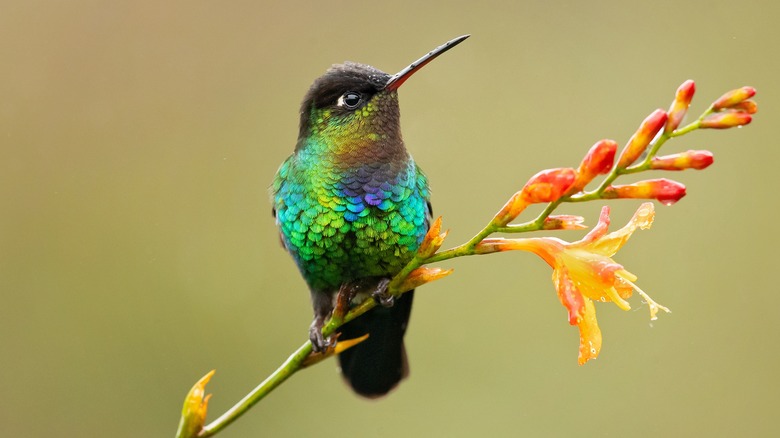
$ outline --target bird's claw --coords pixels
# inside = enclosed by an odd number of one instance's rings
[[[375,290],[371,295],[384,307],[390,307],[394,306],[395,296],[388,292],[388,286],[391,280],[384,278],[379,281]]]
[[[333,346],[335,342],[330,338],[325,338],[322,333],[323,321],[319,321],[315,319],[315,321],[313,321],[309,331],[309,338],[312,345],[312,350],[316,353],[322,352],[326,351],[329,347]]]

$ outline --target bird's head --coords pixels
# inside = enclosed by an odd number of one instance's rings
[[[466,39],[467,35],[452,40],[435,49],[396,74],[391,75],[368,65],[350,62],[333,66],[320,77],[316,79],[305,96],[301,106],[299,140],[296,150],[306,146],[312,138],[328,143],[331,148],[345,148],[353,150],[367,143],[388,143],[402,145],[400,129],[400,117],[397,90],[410,76],[438,56]]]

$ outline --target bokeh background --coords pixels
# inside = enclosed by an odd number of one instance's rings
[[[445,40],[467,32],[472,38],[427,67],[401,88],[402,122],[406,143],[433,183],[435,212],[444,217],[451,245],[467,240],[531,174],[544,168],[575,165],[596,139],[613,138],[623,143],[652,109],[668,107],[677,86],[689,77],[698,83],[692,111],[697,114],[723,92],[746,84],[757,87],[760,111],[753,124],[739,130],[698,132],[667,144],[666,151],[712,149],[717,162],[706,171],[674,174],[688,185],[688,198],[670,208],[660,206],[653,230],[638,233],[616,258],[639,276],[641,287],[674,312],[650,324],[646,306],[636,297],[629,313],[607,304],[597,307],[605,342],[599,360],[577,367],[577,337],[552,287],[549,268],[530,254],[505,254],[450,262],[457,274],[419,290],[407,341],[413,374],[392,395],[380,401],[359,400],[342,384],[332,360],[298,374],[220,436],[565,436],[769,436],[775,433],[780,386],[777,308],[777,134],[779,7],[772,1],[646,2],[414,2],[98,1],[40,2],[9,0],[0,11],[0,437],[173,437],[185,392],[201,376],[213,367],[211,420],[238,400],[304,341],[311,315],[308,293],[290,259],[279,246],[266,191],[273,175],[296,141],[299,102],[310,83],[331,64],[354,59],[393,73]],[[561,207],[558,213],[581,214],[593,225],[601,203]],[[614,224],[624,224],[639,202],[614,202]],[[557,234],[572,241],[582,233]]]

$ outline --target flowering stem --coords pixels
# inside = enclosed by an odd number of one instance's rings
[[[616,144],[611,139],[595,144],[591,151],[602,152],[600,156],[588,154],[579,174],[572,169],[567,172],[549,172],[538,179],[538,185],[560,190],[553,196],[541,189],[518,192],[490,222],[467,242],[444,251],[437,251],[447,233],[439,235],[440,221],[431,227],[429,234],[435,234],[433,240],[425,242],[415,256],[388,284],[388,292],[397,296],[421,284],[432,281],[449,273],[435,268],[420,268],[426,265],[465,256],[486,254],[509,250],[532,251],[553,265],[553,260],[541,250],[542,242],[565,242],[552,238],[506,239],[489,237],[496,233],[521,233],[546,229],[576,229],[580,222],[570,220],[576,216],[549,217],[561,203],[582,202],[620,197],[617,188],[634,189],[638,187],[611,187],[618,176],[652,170],[656,154],[667,141],[701,128],[725,128],[750,123],[750,117],[747,113],[737,114],[738,118],[712,120],[704,118],[724,109],[741,108],[751,114],[757,109],[755,102],[744,100],[756,93],[754,89],[746,87],[727,93],[712,105],[695,121],[679,129],[675,129],[687,110],[693,91],[693,81],[687,81],[678,91],[678,107],[667,125],[672,132],[662,131],[651,140],[656,128],[666,121],[667,114],[659,109],[646,120],[626,147],[631,154],[624,154],[619,161],[622,165],[600,167],[597,158],[606,156],[603,151],[610,151],[608,165],[613,163]],[[208,398],[195,400],[198,408],[203,401],[201,416],[196,423],[183,415],[178,438],[203,438],[213,436],[236,420],[267,395],[298,371],[334,353],[324,354],[311,361],[313,349],[310,341],[306,341],[267,378],[226,412],[209,424],[202,427]],[[326,338],[336,333],[341,326],[375,307],[376,300],[368,299],[345,312],[346,305],[339,306],[321,331]],[[549,201],[543,211],[533,221],[517,224],[509,224],[528,204]],[[670,311],[654,301],[631,281],[626,281],[647,301],[653,320],[659,310]],[[597,175],[607,174],[597,188],[591,191],[584,191],[584,187]],[[609,299],[627,310],[628,304],[612,289]],[[631,164],[632,160],[638,159],[644,146],[646,154],[637,164]],[[664,164],[655,163],[657,169],[669,162],[661,160]],[[409,283],[413,277],[421,281]],[[644,192],[639,194],[638,198],[646,197]],[[422,251],[426,244],[430,251]],[[591,172],[582,174],[582,169]],[[687,100],[680,101],[686,94]],[[567,175],[573,179],[566,180]]]

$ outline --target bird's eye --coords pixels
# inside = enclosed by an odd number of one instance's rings
[[[362,101],[362,97],[360,93],[354,92],[349,91],[340,96],[337,102],[338,106],[343,106],[351,110],[357,108]]]

